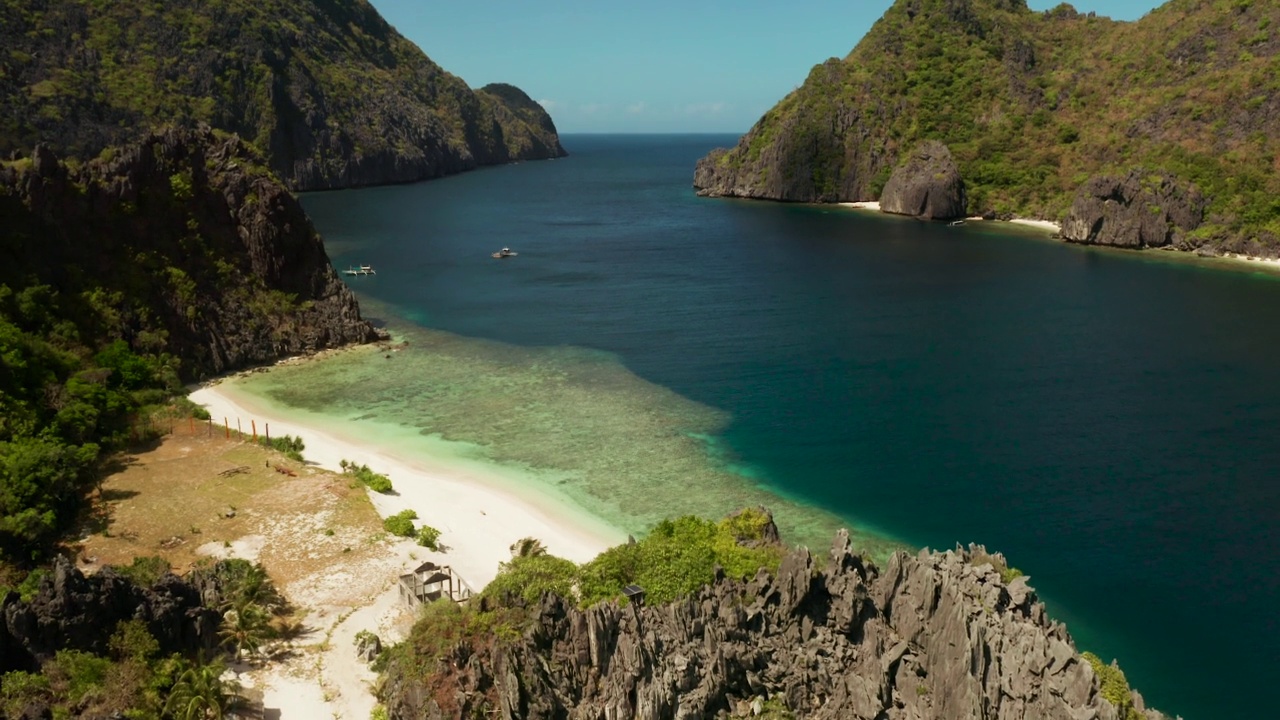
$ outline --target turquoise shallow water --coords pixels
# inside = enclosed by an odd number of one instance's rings
[[[715,513],[761,500],[777,509],[789,539],[823,546],[835,526],[851,524],[881,553],[895,541],[938,548],[975,540],[1002,551],[1024,570],[1083,647],[1120,660],[1134,685],[1156,706],[1193,719],[1269,715],[1280,633],[1273,611],[1280,603],[1280,483],[1280,373],[1280,283],[1274,275],[1224,270],[1218,265],[1065,246],[1026,233],[979,224],[950,228],[836,209],[694,198],[689,186],[695,159],[733,137],[578,136],[565,139],[572,158],[491,169],[425,184],[304,196],[337,266],[370,262],[380,274],[351,280],[367,311],[409,339],[409,349],[390,358],[356,354],[250,379],[249,390],[366,427],[400,445],[417,438],[508,469],[514,481],[555,488],[586,509],[633,533],[670,512]],[[521,254],[501,262],[488,255],[504,245]]]

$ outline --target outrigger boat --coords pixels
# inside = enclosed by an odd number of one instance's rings
[[[377,273],[368,265],[361,265],[359,266],[352,266],[341,272],[345,275],[351,276],[362,275],[373,275]]]
[[[501,259],[511,257],[518,255],[518,253],[512,251],[508,248],[502,248],[500,251],[492,253],[492,257],[496,259]]]

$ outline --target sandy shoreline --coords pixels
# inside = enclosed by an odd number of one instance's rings
[[[1039,229],[1055,234],[1060,233],[1061,229],[1059,224],[1051,221],[1035,219],[1014,218],[1004,222],[1022,225]],[[858,210],[882,212],[879,201],[859,201],[857,202],[843,202],[837,203],[838,206]],[[966,217],[964,222],[1002,222],[1000,221],[988,221],[981,217]]]
[[[190,400],[207,408],[217,424],[221,418],[241,419],[247,431],[250,418],[270,424],[272,435],[290,434],[301,437],[305,443],[304,455],[308,462],[338,472],[343,459],[365,464],[392,479],[395,495],[369,494],[378,513],[385,517],[410,508],[418,514],[417,524],[427,524],[442,530],[441,543],[449,549],[435,559],[449,565],[477,592],[497,574],[499,563],[510,559],[509,545],[524,537],[535,537],[542,541],[550,553],[578,562],[589,560],[601,551],[626,539],[626,534],[598,523],[588,523],[568,510],[558,513],[553,503],[538,504],[501,489],[466,470],[443,467],[426,467],[394,456],[385,450],[371,447],[283,415],[215,384],[192,391]]]

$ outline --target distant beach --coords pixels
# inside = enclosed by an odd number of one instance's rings
[[[1005,222],[1041,229],[1057,235],[1061,230],[1060,224],[1052,221],[1036,219],[1014,218]],[[840,206],[856,210],[876,212],[882,212],[879,201],[859,201],[855,202],[846,202],[836,203]],[[979,216],[965,218],[965,222],[1001,222],[999,221],[988,221]]]

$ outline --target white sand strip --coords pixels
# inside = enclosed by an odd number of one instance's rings
[[[1052,221],[1031,219],[1015,218],[1008,221],[1008,222],[1042,229],[1056,234],[1061,232],[1061,226],[1057,223]]]
[[[858,202],[842,202],[837,205],[854,209],[880,211],[880,203],[877,201],[860,201]]]
[[[364,464],[391,479],[396,495],[369,494],[376,509],[384,517],[412,508],[419,517],[415,524],[428,524],[443,531],[440,541],[448,550],[443,553],[430,553],[423,548],[418,557],[450,566],[477,592],[497,574],[499,563],[510,559],[509,547],[519,539],[532,536],[542,541],[549,553],[578,562],[588,561],[606,548],[626,541],[626,533],[582,517],[582,512],[550,502],[541,503],[504,491],[472,470],[444,465],[433,467],[421,461],[406,461],[393,456],[388,449],[363,445],[251,404],[252,400],[226,393],[215,384],[192,391],[190,400],[207,408],[215,421],[240,418],[246,428],[250,419],[270,423],[272,435],[298,435],[305,443],[304,457],[310,462],[337,472],[342,459]]]

